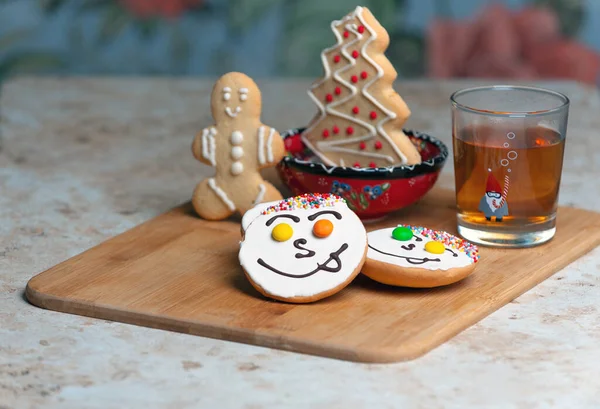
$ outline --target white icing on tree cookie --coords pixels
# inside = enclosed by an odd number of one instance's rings
[[[331,28],[337,40],[335,45],[324,50],[320,55],[325,71],[324,77],[310,86],[309,95],[319,109],[319,117],[302,133],[302,140],[327,165],[342,165],[344,158],[338,155],[335,162],[327,153],[347,154],[349,156],[365,157],[365,162],[360,166],[380,167],[408,163],[407,156],[383,127],[390,121],[398,118],[397,113],[384,105],[395,106],[390,95],[395,93],[389,83],[389,90],[379,89],[380,99],[376,98],[370,90],[374,85],[381,86],[378,82],[384,77],[385,71],[370,54],[383,55],[383,50],[372,50],[370,45],[378,40],[378,32],[369,25],[364,17],[365,9],[359,6],[343,19],[331,22]],[[416,150],[407,139],[408,144],[405,149]],[[407,138],[403,133],[399,132],[398,138]],[[358,65],[364,60],[368,64]]]

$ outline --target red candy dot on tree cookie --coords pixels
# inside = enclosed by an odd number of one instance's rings
[[[339,132],[339,127],[337,126],[333,126],[332,130],[334,134],[338,134]]]
[[[365,28],[364,26],[360,26],[359,28],[358,26],[358,32],[362,34],[363,32],[364,34]]]
[[[355,49],[352,53],[352,57],[356,59],[359,57],[359,52],[356,50]]]
[[[376,141],[375,144],[375,149],[381,149],[382,147],[382,143],[380,141]]]
[[[296,153],[302,152],[304,148],[304,145],[300,137],[300,135],[296,135],[291,137],[285,138],[284,143],[285,148],[288,152],[293,154]]]
[[[376,119],[377,117],[377,113],[375,111],[371,111],[369,115],[370,119]]]
[[[366,71],[362,71],[360,75],[362,79],[366,79],[368,76],[367,72]]]
[[[349,37],[349,33],[348,31],[344,31],[343,36],[345,37],[343,38],[347,38]]]
[[[366,144],[365,142],[361,142],[359,145],[360,150],[362,150],[366,149]]]
[[[338,63],[340,60],[341,59],[339,55],[335,55],[333,59],[334,63]]]
[[[355,162],[353,165],[354,168],[360,168],[360,164],[359,162]]]
[[[374,168],[378,167],[377,166],[375,162],[370,162],[369,165],[369,167]]]
[[[351,81],[354,83],[358,82],[358,76],[354,75],[351,77]]]
[[[336,95],[340,95],[342,91],[340,87],[336,87],[334,91]]]
[[[327,94],[326,97],[326,101],[328,102],[332,102],[333,100],[333,95],[329,94]]]
[[[330,133],[329,134],[329,130],[325,129],[326,130],[323,130],[322,136],[325,138],[329,137]]]
[[[358,114],[359,112],[359,108],[358,106],[354,106],[352,109],[352,111],[354,114]]]
[[[346,128],[346,132],[348,135],[352,135],[354,131],[352,127],[348,127]]]

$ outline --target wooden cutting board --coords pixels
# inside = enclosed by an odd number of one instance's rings
[[[462,282],[443,288],[424,290],[394,288],[376,283],[361,275],[342,292],[314,304],[294,305],[267,300],[254,290],[246,280],[237,261],[241,228],[237,221],[209,222],[196,218],[190,205],[186,204],[119,235],[32,278],[27,285],[26,296],[31,303],[46,309],[215,338],[353,361],[370,362],[393,362],[419,357],[509,302],[600,244],[600,218],[597,213],[571,208],[559,208],[556,237],[548,244],[528,249],[506,250],[481,248],[481,260],[474,274]],[[367,225],[368,230],[404,223],[418,224],[455,233],[454,195],[451,191],[433,190],[422,202],[376,224]]]

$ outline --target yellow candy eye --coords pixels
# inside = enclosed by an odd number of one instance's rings
[[[285,223],[280,223],[274,227],[271,234],[273,239],[277,241],[282,242],[289,240],[292,237],[293,233],[293,229],[289,224]]]
[[[445,251],[445,247],[442,243],[434,241],[430,241],[425,244],[425,250],[430,253],[435,254],[443,254]]]

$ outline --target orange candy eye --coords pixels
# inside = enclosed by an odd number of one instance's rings
[[[313,226],[313,232],[316,237],[323,238],[327,237],[332,233],[333,229],[333,223],[329,220],[325,219],[321,219],[316,222]]]

